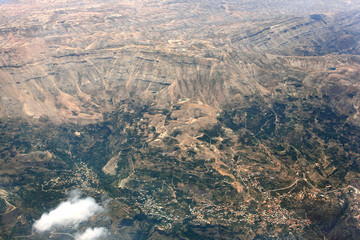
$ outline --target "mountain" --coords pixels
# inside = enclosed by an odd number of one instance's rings
[[[97,215],[87,224],[79,224],[78,228],[99,226],[108,228],[108,239],[357,239],[359,232],[360,96],[360,14],[358,1],[289,1],[285,0],[257,1],[206,0],[80,1],[19,0],[2,3],[0,21],[0,162],[0,232],[5,239],[21,238],[34,239],[78,239],[74,228],[63,228],[41,233],[33,229],[34,222],[66,199],[69,191],[77,189],[101,202],[105,200],[107,212]]]

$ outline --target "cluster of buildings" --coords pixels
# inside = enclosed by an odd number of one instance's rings
[[[350,204],[349,208],[352,212],[355,220],[357,220],[359,225],[360,225],[360,196],[356,194],[354,194],[354,198],[352,202]]]
[[[201,202],[194,207],[190,208],[190,212],[193,218],[193,222],[204,223],[210,224],[213,223],[220,223],[225,225],[238,222],[244,221],[247,214],[247,207],[244,205],[237,207],[222,205],[215,205],[208,202]]]
[[[296,193],[279,195],[275,196],[264,189],[258,179],[258,173],[250,173],[246,176],[242,176],[241,180],[245,186],[246,191],[256,191],[258,196],[257,200],[245,201],[237,204],[235,203],[231,205],[225,204],[216,204],[212,203],[211,199],[207,200],[197,201],[193,200],[191,204],[188,204],[188,209],[185,209],[172,195],[165,199],[157,196],[156,191],[149,193],[142,190],[139,191],[139,196],[137,196],[135,205],[145,214],[161,220],[161,222],[158,226],[159,229],[167,229],[174,224],[181,223],[186,220],[191,222],[196,225],[217,224],[227,225],[238,224],[252,228],[256,225],[264,226],[269,225],[278,226],[283,225],[294,231],[298,231],[311,224],[309,220],[299,217],[294,213],[280,206],[284,197],[298,197],[302,198],[306,195],[313,194],[302,191]],[[157,190],[162,193],[162,188]]]
[[[293,212],[288,211],[287,209],[283,208],[280,206],[281,200],[277,198],[274,198],[274,199],[267,201],[265,205],[264,204],[264,208],[260,213],[260,219],[266,222],[267,223],[275,225],[286,225],[290,228],[288,229],[296,230],[300,230],[304,228],[306,226],[310,225],[311,223],[309,219],[297,218],[295,217]]]
[[[151,216],[157,219],[162,219],[161,224],[157,225],[160,230],[164,229],[168,229],[172,227],[172,223],[180,222],[184,219],[177,214],[176,215],[174,207],[170,206],[166,206],[166,204],[155,200],[152,195],[148,195],[145,191],[139,191],[140,196],[138,196],[136,200],[135,205],[140,208],[142,212],[148,216]],[[174,203],[176,202],[170,200],[169,203]]]
[[[59,190],[68,189],[72,187],[72,186],[76,186],[82,188],[89,188],[89,186],[99,183],[99,179],[98,179],[96,174],[90,169],[89,169],[85,163],[81,162],[80,163],[76,165],[76,169],[73,174],[72,172],[66,173],[65,169],[64,172],[60,177],[53,178],[49,180],[44,182],[42,185],[42,191],[55,191]]]

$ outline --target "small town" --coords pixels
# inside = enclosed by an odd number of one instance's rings
[[[136,200],[135,205],[140,208],[143,213],[156,219],[161,219],[161,223],[157,225],[159,230],[163,230],[171,228],[174,224],[181,223],[186,220],[190,221],[195,225],[210,225],[219,224],[225,226],[230,226],[236,224],[244,225],[249,228],[270,225],[281,226],[287,226],[290,231],[302,231],[303,228],[311,224],[310,220],[302,218],[296,216],[295,212],[286,209],[281,207],[281,201],[286,197],[294,198],[308,193],[302,192],[295,194],[277,196],[273,197],[270,193],[264,190],[256,179],[256,174],[252,174],[242,179],[250,188],[255,188],[261,192],[262,202],[257,204],[257,208],[251,211],[249,208],[249,203],[242,203],[229,205],[223,204],[221,205],[212,203],[210,199],[208,200],[196,202],[193,206],[189,205],[189,209],[183,209],[175,198],[168,198],[167,201],[155,198],[156,194],[148,194],[143,190],[139,190],[139,196]]]
[[[129,205],[129,209],[123,209],[130,214],[134,207],[140,209],[141,212],[149,217],[157,220],[156,228],[161,231],[165,231],[173,228],[175,224],[180,224],[187,221],[196,226],[217,225],[230,226],[240,224],[248,229],[271,226],[286,227],[289,231],[300,232],[306,227],[312,224],[309,219],[297,216],[295,212],[282,207],[282,202],[290,199],[300,201],[306,198],[328,202],[335,197],[339,200],[340,205],[345,204],[340,195],[344,193],[352,194],[355,200],[350,203],[349,209],[354,213],[355,218],[360,224],[360,200],[357,189],[351,186],[340,189],[333,189],[329,186],[323,191],[309,187],[298,191],[293,191],[293,188],[300,179],[297,180],[289,187],[267,191],[262,187],[258,179],[260,172],[253,172],[240,177],[248,192],[251,190],[257,193],[258,202],[253,200],[236,204],[216,204],[211,200],[213,196],[209,193],[207,199],[199,201],[192,201],[192,203],[184,206],[179,203],[175,195],[170,195],[163,194],[167,187],[163,183],[162,187],[155,188],[151,191],[140,189],[135,190],[138,194],[133,197],[135,201]],[[89,169],[85,163],[81,162],[76,165],[75,175],[65,173],[60,177],[54,178],[42,184],[42,191],[62,191],[73,186],[82,186],[81,189],[87,189],[98,182],[96,175]],[[185,199],[192,200],[191,196]]]

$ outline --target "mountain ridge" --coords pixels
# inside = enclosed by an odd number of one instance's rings
[[[29,239],[69,239],[89,227],[102,227],[108,229],[107,239],[238,239],[355,239],[359,236],[360,124],[359,1],[246,1],[169,1],[77,1],[19,0],[0,5],[0,70],[0,236],[6,239],[21,237]],[[33,224],[43,213],[51,211],[62,202],[69,200],[65,193],[77,189],[101,202],[105,200],[107,211],[78,226],[41,232],[33,232]]]

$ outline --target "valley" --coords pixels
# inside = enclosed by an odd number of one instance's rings
[[[295,3],[286,0],[262,1],[171,0],[115,1],[108,0],[78,1],[19,0],[1,4],[0,33],[0,239],[76,239],[76,229],[69,227],[38,233],[32,225],[42,215],[66,200],[70,191],[76,189],[104,204],[106,211],[77,226],[81,231],[90,226],[105,227],[108,231],[107,239],[353,239],[359,237],[360,141],[360,78],[359,35],[360,15],[358,1],[299,1]]]

